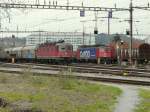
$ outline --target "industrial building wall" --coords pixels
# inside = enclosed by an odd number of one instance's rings
[[[61,40],[65,40],[66,43],[71,43],[73,46],[75,51],[78,47],[78,46],[83,45],[83,43],[86,45],[91,45],[95,44],[95,39],[94,35],[90,34],[84,34],[84,35],[83,37],[83,33],[66,32],[43,32],[45,33],[41,32],[43,33],[38,33],[29,35],[26,39],[26,45],[36,45],[46,42],[55,42]]]
[[[103,45],[109,45],[113,40],[114,42],[114,36],[115,38],[116,34],[110,34],[112,35],[105,34],[101,33],[103,34],[98,34],[95,39],[95,42],[98,46],[98,44]],[[125,42],[130,43],[130,37],[128,37],[128,36],[123,34],[119,34],[120,39]],[[133,38],[133,41],[141,42],[144,43],[144,40],[138,39]]]

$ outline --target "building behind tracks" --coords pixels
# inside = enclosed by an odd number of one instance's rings
[[[0,38],[0,48],[9,48],[14,47],[25,46],[26,42],[26,39],[24,38],[14,38],[10,37],[6,37],[4,38]]]
[[[145,39],[145,43],[149,43],[150,45],[150,36]]]
[[[29,35],[26,39],[26,45],[36,45],[46,42],[55,42],[60,40],[64,40],[66,43],[70,43],[74,46],[74,50],[75,50],[79,47],[78,46],[85,44],[83,45],[90,45],[95,44],[95,38],[93,34],[89,34],[78,32],[38,32],[40,33],[36,33]]]
[[[130,43],[131,40],[130,37],[124,34],[112,34],[110,35],[102,33],[103,34],[98,34],[95,39],[95,43],[97,44],[104,45],[109,45],[109,43],[113,42],[115,40],[115,36],[118,35],[120,39],[120,41],[121,41],[125,42]],[[133,38],[133,41],[135,41],[139,43],[142,43],[140,42],[144,43],[145,41],[141,39],[139,39]]]

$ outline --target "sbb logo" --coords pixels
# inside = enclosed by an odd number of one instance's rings
[[[80,57],[83,58],[90,58],[90,51],[80,51]]]

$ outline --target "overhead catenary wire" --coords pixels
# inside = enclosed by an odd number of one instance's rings
[[[56,0],[59,2],[61,0]],[[74,1],[77,3],[79,1]],[[119,5],[115,6],[118,7],[118,6]],[[63,0],[65,1],[67,0]],[[44,1],[45,0],[43,0],[43,1]],[[71,3],[71,2],[70,1],[70,3]],[[59,15],[59,14],[58,13],[58,15]]]

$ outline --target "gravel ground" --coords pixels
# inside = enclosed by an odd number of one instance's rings
[[[124,87],[123,90],[123,94],[120,96],[119,101],[119,102],[116,106],[116,108],[114,112],[133,112],[133,111],[138,103],[139,103],[138,90],[132,87]]]

